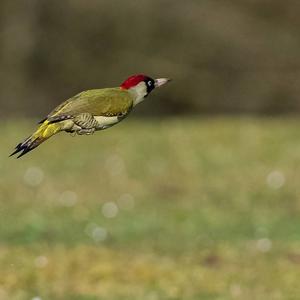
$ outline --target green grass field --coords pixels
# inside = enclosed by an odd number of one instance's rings
[[[72,137],[64,133],[48,141],[39,148],[19,160],[7,157],[13,147],[34,129],[34,122],[2,122],[1,127],[0,170],[0,300],[52,300],[141,299],[150,300],[241,299],[245,300],[270,299],[300,299],[299,279],[300,275],[300,122],[295,119],[236,119],[224,118],[195,120],[179,119],[137,121],[129,119],[115,127],[92,136]]]

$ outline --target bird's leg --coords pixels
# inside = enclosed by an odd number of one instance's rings
[[[97,128],[98,123],[95,119],[93,115],[88,113],[83,113],[81,114],[80,114],[73,119],[74,124],[75,124],[80,127],[76,132],[79,135],[85,135],[83,134],[89,135],[94,133],[95,131],[96,126]]]
[[[80,135],[90,135],[94,133],[95,132],[95,128],[90,128],[92,129],[81,129],[77,131],[77,134]]]

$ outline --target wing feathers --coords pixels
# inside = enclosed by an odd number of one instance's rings
[[[64,102],[56,108],[47,116],[47,120],[51,123],[59,122],[68,119],[75,117],[79,114],[83,113],[87,113],[91,114],[95,116],[117,116],[123,114],[127,112],[131,109],[133,102],[133,98],[129,92],[125,90],[118,88],[106,88],[108,89],[91,90],[80,93],[69,99]]]

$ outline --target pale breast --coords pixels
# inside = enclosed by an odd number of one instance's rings
[[[101,116],[94,116],[94,118],[98,123],[97,130],[105,129],[112,126],[116,124],[121,120],[120,117],[116,116],[109,117]]]

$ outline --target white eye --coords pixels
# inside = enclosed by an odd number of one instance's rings
[[[148,81],[148,85],[151,86],[152,84],[152,82],[150,81]]]

